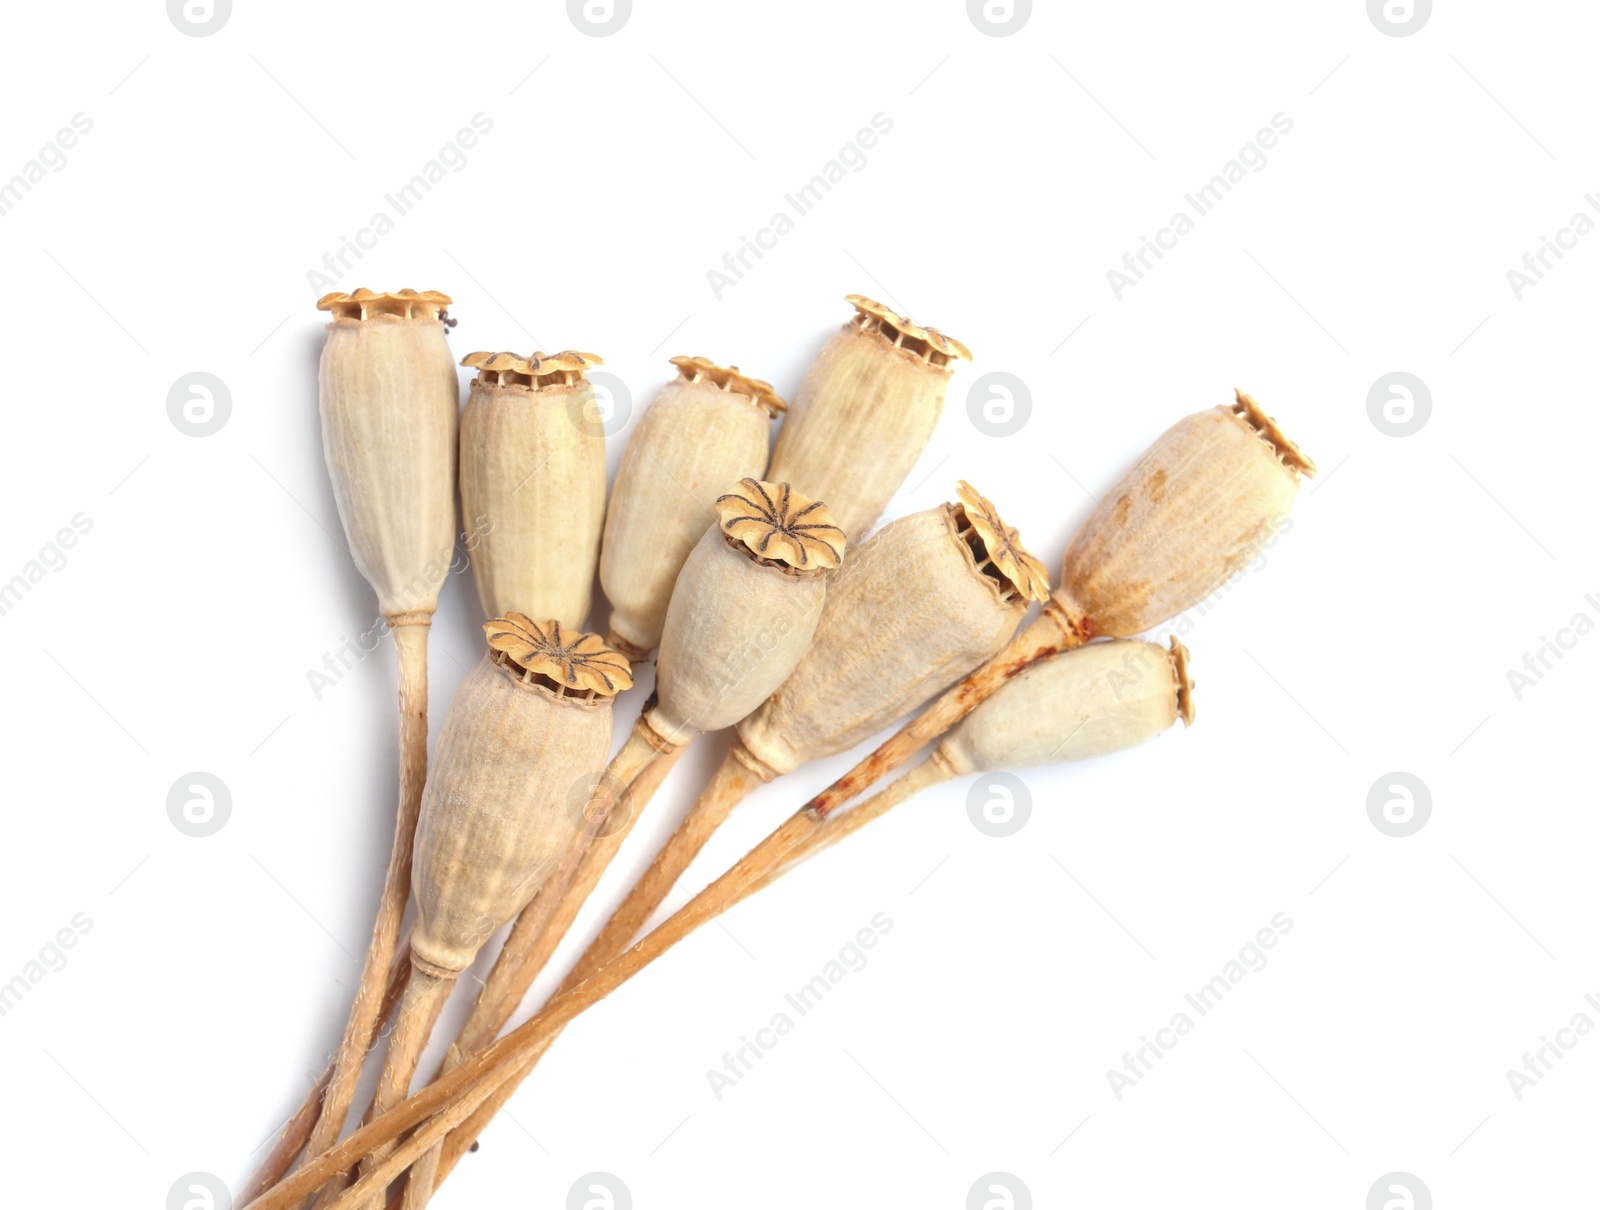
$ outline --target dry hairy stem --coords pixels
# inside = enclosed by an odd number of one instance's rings
[[[334,1073],[334,1060],[331,1060],[313,1084],[304,1102],[285,1124],[273,1146],[259,1164],[237,1198],[244,1205],[281,1179],[305,1147],[321,1109],[325,1091]],[[402,997],[408,983],[410,970],[409,947],[408,943],[401,947],[391,963],[377,1020],[380,1029]]]

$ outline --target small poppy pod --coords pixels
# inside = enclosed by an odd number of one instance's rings
[[[729,727],[754,709],[790,674],[814,635],[826,594],[825,572],[841,565],[845,538],[824,503],[807,498],[788,486],[748,478],[715,502],[717,520],[693,547],[678,577],[667,612],[658,660],[656,702],[642,720],[667,746],[682,746],[698,733]]]
[[[715,501],[730,483],[764,474],[769,452],[771,420],[786,408],[769,384],[698,357],[672,357],[680,376],[661,389],[632,432],[616,475],[607,512],[600,564],[600,579],[611,608],[608,643],[638,662],[659,644],[674,583],[690,551],[714,515]]]
[[[448,295],[432,291],[381,293],[360,289],[323,296],[316,306],[331,313],[319,367],[319,401],[325,453],[338,509],[355,564],[376,592],[383,614],[391,620],[409,614],[431,615],[453,555],[457,424],[460,400],[455,364],[446,339]]]
[[[943,737],[930,759],[944,766],[947,776],[1073,761],[1104,755],[1142,744],[1172,726],[1180,718],[1189,726],[1194,716],[1187,650],[1174,637],[1170,649],[1137,639],[1098,642],[1041,661],[1018,675],[979,706]]]
[[[768,479],[790,483],[797,490],[826,501],[851,544],[864,538],[918,460],[939,420],[955,361],[972,359],[966,346],[934,329],[922,327],[865,296],[849,295],[857,315],[821,349],[809,367],[781,428],[768,471]]]
[[[1102,503],[1069,544],[1053,604],[1080,633],[1125,636],[1141,633],[1194,607],[1257,557],[1290,513],[1302,475],[1315,475],[1315,466],[1246,393],[1236,392],[1236,403],[1187,416],[1164,433],[1102,499]]]
[[[633,684],[627,660],[594,635],[571,632],[554,620],[541,625],[515,613],[485,624],[490,650],[461,684],[438,739],[416,833],[413,886],[418,912],[412,943],[413,965],[441,977],[465,969],[489,935],[521,910],[578,830],[568,811],[569,791],[581,778],[606,765],[611,742],[613,696]]]
[[[895,519],[854,550],[847,565],[832,575],[815,639],[794,671],[761,707],[737,725],[742,756],[764,765],[767,778],[791,771],[800,764],[848,749],[914,709],[1004,647],[1031,604],[1047,598],[1048,574],[985,497],[963,481],[954,502]]]
[[[838,843],[927,788],[966,774],[1081,760],[1137,746],[1170,728],[1180,717],[1188,726],[1194,717],[1187,650],[1174,638],[1169,649],[1138,640],[1110,640],[1041,658],[982,701],[941,739],[929,756],[853,808],[821,819],[811,814],[815,829],[799,839],[776,865],[737,893],[736,900],[763,888],[793,866]]]
[[[553,354],[471,353],[461,363],[476,370],[461,421],[461,486],[463,517],[480,604],[489,618],[516,611],[535,618],[554,618],[570,631],[580,628],[588,616],[604,518],[606,490],[605,437],[587,370],[603,362],[597,355],[569,351]]]

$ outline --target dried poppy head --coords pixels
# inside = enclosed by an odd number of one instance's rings
[[[991,502],[962,481],[957,504],[945,504],[891,521],[854,550],[847,565],[832,577],[815,637],[794,671],[761,707],[738,724],[739,741],[729,754],[766,780],[809,761],[845,750],[922,705],[934,693],[971,671],[1007,643],[1031,603],[1044,599],[1048,590],[1042,564],[1022,546],[1017,531],[1004,523]],[[740,774],[740,793],[751,788],[749,777]]]
[[[817,354],[793,400],[775,447],[767,478],[791,483],[797,491],[826,500],[850,542],[864,538],[919,458],[939,419],[954,364],[972,356],[962,343],[934,329],[920,326],[868,297],[850,295],[856,314]]]
[[[1065,612],[1067,624],[1082,633],[1124,636],[1140,633],[1195,606],[1253,561],[1286,522],[1302,477],[1315,474],[1315,466],[1248,395],[1237,391],[1235,403],[1185,417],[1159,438],[1108,493],[1068,547],[1053,605]]]
[[[772,419],[786,407],[768,383],[698,357],[672,357],[679,377],[663,387],[636,425],[619,466],[608,506],[600,565],[601,583],[611,607],[608,641],[635,661],[644,659],[659,642],[674,583],[689,552],[713,518],[716,499],[729,483],[765,472]]]
[[[632,684],[627,660],[593,635],[573,632],[553,620],[537,624],[518,614],[485,623],[489,651],[459,689],[437,742],[417,830],[413,879],[419,914],[412,944],[415,963],[445,975],[465,968],[489,934],[521,910],[575,833],[567,812],[568,791],[582,776],[605,766],[609,755],[614,695]]]
[[[826,594],[825,571],[838,566],[844,554],[844,537],[824,504],[805,497],[785,484],[744,479],[738,491],[721,495],[716,503],[717,523],[709,527],[686,559],[669,603],[658,660],[656,702],[644,720],[665,745],[679,746],[697,733],[729,727],[759,705],[790,673],[813,636]]]
[[[381,293],[362,289],[323,296],[316,306],[331,314],[319,369],[319,393],[325,452],[339,511],[356,565],[375,590],[383,613],[392,620],[431,615],[453,556],[454,532],[455,453],[459,390],[443,317],[451,298],[435,291]]]
[[[568,628],[580,627],[588,615],[605,507],[605,442],[588,369],[602,362],[595,354],[567,351],[527,356],[501,352],[470,353],[461,363],[477,370],[462,417],[461,478],[463,516],[480,603],[488,617],[519,611],[529,616],[557,618]]]

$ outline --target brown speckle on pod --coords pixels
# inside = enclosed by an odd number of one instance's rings
[[[1071,625],[1087,625],[1093,633],[1123,637],[1141,633],[1197,605],[1255,558],[1289,516],[1302,475],[1314,474],[1315,466],[1249,396],[1237,391],[1235,402],[1185,417],[1160,437],[1109,492],[1069,545],[1051,608]]]

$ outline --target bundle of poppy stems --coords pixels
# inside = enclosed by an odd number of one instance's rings
[[[1187,650],[1136,638],[1200,603],[1255,558],[1316,468],[1247,394],[1177,420],[1108,491],[1068,545],[1057,584],[987,497],[963,480],[949,502],[872,527],[931,439],[964,344],[862,296],[848,296],[855,313],[817,354],[788,405],[768,383],[700,357],[683,356],[633,430],[607,501],[605,432],[589,374],[595,354],[474,352],[459,361],[476,372],[462,407],[444,293],[358,291],[319,300],[329,315],[318,388],[326,458],[349,547],[386,617],[399,664],[399,799],[392,853],[362,974],[333,1061],[284,1128],[237,1203],[252,1210],[420,1210],[568,1023],[702,925],[927,787],[967,774],[1086,759],[1137,745],[1194,716]],[[680,753],[702,733],[735,729],[725,760],[544,1007],[508,1033],[505,1029]],[[709,838],[750,791],[813,760],[844,752],[909,716],[912,720],[651,931],[645,927]],[[460,685],[428,762],[426,636],[456,543],[458,499],[484,622],[484,654]],[[444,1001],[488,939],[509,922],[509,935],[437,1074],[419,1082],[417,1069]],[[653,652],[656,688],[613,757],[613,702]],[[351,1124],[358,1080],[387,1025],[375,1095]],[[596,570],[609,607],[605,637],[586,631]],[[862,798],[926,748],[922,761]]]

